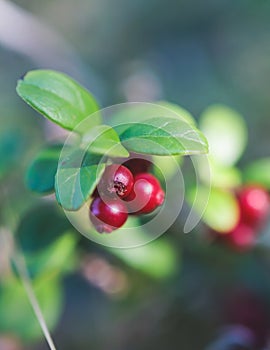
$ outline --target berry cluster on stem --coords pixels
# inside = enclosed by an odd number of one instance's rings
[[[244,185],[236,191],[236,196],[240,211],[239,219],[235,227],[230,231],[223,234],[218,234],[219,239],[238,251],[247,251],[253,247],[262,226],[266,220],[269,213],[270,204],[269,195],[266,189],[259,185]]]
[[[92,224],[99,233],[109,233],[123,226],[129,215],[142,215],[151,213],[164,202],[165,194],[157,178],[149,172],[152,163],[149,160],[141,158],[132,158],[121,164],[112,164],[107,166],[97,187],[93,195],[93,199],[90,208],[89,216]]]

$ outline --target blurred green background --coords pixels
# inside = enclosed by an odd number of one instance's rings
[[[24,185],[24,173],[31,159],[44,143],[66,137],[63,131],[44,120],[22,102],[15,92],[16,81],[28,70],[39,68],[51,68],[65,72],[87,87],[96,97],[102,107],[128,101],[154,101],[165,100],[178,104],[192,113],[197,120],[210,105],[219,103],[228,106],[242,115],[247,127],[248,138],[247,147],[237,165],[240,170],[255,159],[269,156],[270,104],[270,2],[266,0],[246,0],[166,1],[157,0],[141,1],[106,0],[46,1],[23,0],[11,2],[0,0],[0,179],[1,183],[0,210],[0,350],[30,349],[35,350],[47,349],[15,267],[4,263],[8,247],[12,250],[12,244],[7,240],[9,230],[20,244],[36,293],[58,349],[133,350],[176,348],[188,350],[214,349],[239,349],[213,342],[218,338],[228,341],[230,331],[223,329],[226,324],[242,322],[227,320],[226,311],[232,298],[240,293],[240,300],[246,300],[244,308],[249,309],[263,339],[255,349],[266,349],[270,311],[269,248],[270,227],[266,225],[262,234],[263,240],[247,253],[240,254],[222,246],[211,245],[201,233],[207,229],[203,224],[187,235],[183,234],[183,224],[181,216],[163,237],[143,248],[139,255],[107,250],[87,240],[74,231],[51,197],[41,198],[29,192]],[[235,328],[236,339],[248,338],[247,330]],[[262,307],[265,316],[257,316]],[[254,349],[247,340],[246,349]]]

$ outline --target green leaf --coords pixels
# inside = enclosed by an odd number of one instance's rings
[[[268,189],[270,189],[270,158],[264,158],[254,161],[245,167],[244,171],[243,169],[243,174],[244,182],[249,183],[254,183],[259,184],[267,188]]]
[[[109,156],[114,157],[128,157],[129,153],[121,144],[119,137],[115,130],[109,126],[105,125],[100,125],[93,128],[87,133],[83,135],[83,144],[88,144],[88,151],[92,153]]]
[[[216,188],[212,188],[210,194],[208,201],[208,188],[201,186],[197,188],[191,188],[188,190],[187,197],[189,204],[194,204],[197,211],[201,213],[206,206],[202,219],[208,226],[215,230],[219,232],[227,232],[236,226],[239,219],[239,207],[237,201],[235,197],[231,192]],[[197,195],[196,202],[193,201]]]
[[[238,187],[242,182],[242,178],[240,170],[238,168],[231,166],[225,166],[221,164],[217,163],[213,157],[209,156],[208,159],[209,162],[206,162],[205,159],[198,158],[197,160],[199,167],[199,175],[201,179],[205,184],[209,184],[214,187],[224,188],[230,189]],[[210,169],[210,174],[208,173]]]
[[[0,136],[0,178],[6,174],[21,158],[22,151],[25,146],[25,141],[24,143],[23,135],[21,134],[19,129],[8,128],[8,129],[1,131]]]
[[[179,270],[180,263],[174,248],[167,240],[163,239],[159,239],[146,245],[135,248],[125,249],[121,249],[107,248],[110,252],[126,263],[129,266],[148,275],[149,276],[157,279],[161,279],[172,276],[175,272]]]
[[[63,233],[70,229],[70,224],[63,212],[54,202],[44,202],[33,206],[20,218],[20,222],[16,231],[16,239],[20,247],[25,255],[29,255],[33,253],[38,253],[54,243],[58,239],[62,236]]]
[[[75,258],[77,238],[79,238],[72,232],[65,232],[56,240],[50,245],[45,248],[39,252],[25,255],[26,259],[27,268],[32,277],[40,276],[39,277],[52,275],[54,276],[58,275],[62,275],[71,268],[74,262]]]
[[[142,123],[130,123],[123,126],[115,127],[116,131],[120,134],[120,139],[128,150],[140,153],[159,155],[186,155],[207,153],[208,149],[207,141],[201,132],[184,121],[176,118],[163,118],[154,118],[146,120]]]
[[[14,277],[10,277],[1,283],[0,294],[0,307],[1,311],[0,324],[0,333],[14,333],[25,341],[32,341],[40,339],[42,336],[42,331],[28,299],[23,285],[20,280]],[[33,282],[33,287],[48,327],[52,331],[58,322],[62,309],[62,302],[63,298],[61,288],[59,282],[55,279],[39,279]]]
[[[27,73],[22,80],[19,80],[17,86],[17,92],[22,99],[33,108],[50,120],[68,130],[72,130],[84,119],[99,109],[97,103],[92,95],[75,81],[66,75],[65,74],[50,70],[35,70]]]
[[[209,149],[210,155],[212,155],[215,161],[225,166],[230,166],[236,163],[241,156],[247,144],[247,129],[243,117],[231,108],[221,105],[213,105],[206,109],[202,115],[200,121],[200,128],[207,138],[209,143]]]
[[[49,145],[40,151],[33,160],[28,169],[26,176],[26,184],[29,189],[35,192],[42,193],[42,194],[52,192],[54,191],[55,175],[57,170],[60,153],[62,149],[63,145]]]
[[[105,160],[103,157],[92,154],[83,150],[77,150],[72,153],[70,152],[62,157],[57,171],[55,184],[56,196],[58,203],[65,209],[71,211],[77,210],[86,202],[93,192],[97,185],[105,169]]]

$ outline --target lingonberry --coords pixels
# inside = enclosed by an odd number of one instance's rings
[[[130,194],[124,199],[127,201],[128,205],[129,212],[135,214],[145,214],[150,213],[163,203],[164,199],[164,192],[160,185],[159,181],[152,174],[146,173],[141,173],[134,176],[134,187]]]
[[[240,204],[241,218],[242,221],[251,225],[256,226],[262,222],[266,217],[269,210],[269,199],[267,191],[263,188],[259,186],[251,185],[250,186],[246,186],[242,188],[238,194],[239,204]]]
[[[124,202],[117,198],[111,199],[113,198],[105,198],[105,196],[102,200],[99,196],[93,199],[90,208],[90,212],[89,214],[91,222],[99,233],[110,233],[114,230],[121,227],[126,221],[128,216],[128,211],[126,206]]]
[[[236,251],[242,252],[250,250],[254,246],[255,242],[256,233],[254,229],[246,223],[240,222],[236,227],[229,232],[218,236],[222,237],[220,238],[223,240]]]
[[[134,180],[133,176],[130,170],[126,167],[122,165],[118,164],[114,164],[107,166],[104,173],[97,188],[98,188],[98,192],[102,195],[112,195],[117,194],[121,198],[128,196],[133,188]]]
[[[142,155],[139,156],[135,154],[131,154],[131,158],[122,164],[125,166],[131,171],[133,175],[140,174],[138,173],[143,173],[147,172],[151,168],[152,164],[149,158],[141,156]]]

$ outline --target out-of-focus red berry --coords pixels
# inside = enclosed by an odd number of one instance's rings
[[[223,240],[236,251],[243,252],[252,249],[255,243],[256,233],[254,229],[248,225],[242,222],[240,222],[234,229],[227,233],[220,235],[222,240]]]
[[[239,206],[240,204],[241,221],[254,226],[260,225],[266,218],[269,211],[269,197],[267,191],[263,188],[259,186],[251,185],[250,186],[246,186],[241,189],[238,194]]]

